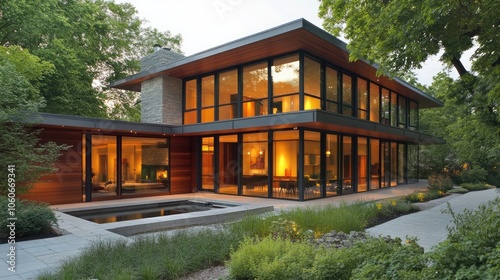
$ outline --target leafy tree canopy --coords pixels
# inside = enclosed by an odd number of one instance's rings
[[[38,109],[44,105],[43,99],[40,95],[37,85],[46,75],[50,75],[53,70],[53,65],[43,61],[28,52],[17,47],[0,47],[0,165],[4,168],[10,165],[15,165],[16,193],[23,193],[28,191],[40,176],[54,171],[54,163],[59,156],[60,151],[67,146],[59,146],[51,142],[43,144],[38,143],[38,131],[33,129],[30,123]],[[7,177],[9,173],[5,171],[0,173],[0,195],[8,194]]]
[[[145,27],[145,21],[138,18],[136,9],[130,4],[118,4],[108,0],[74,0],[70,1],[56,0],[1,0],[0,11],[0,44],[6,46],[19,46],[53,65],[55,70],[41,81],[40,92],[47,102],[45,112],[98,117],[109,117],[127,119],[129,113],[137,118],[137,112],[141,110],[137,106],[137,93],[108,89],[107,85],[110,81],[122,78],[140,70],[139,58],[150,52],[154,43],[160,43],[178,51],[182,40],[180,35],[173,36],[168,32],[161,32],[153,28]]]
[[[467,104],[469,111],[479,114],[484,122],[500,126],[500,110],[498,102],[500,97],[500,19],[497,14],[500,9],[500,0],[486,0],[482,1],[470,0],[459,1],[441,0],[321,0],[319,16],[324,19],[324,28],[337,36],[341,31],[350,41],[348,46],[351,52],[350,59],[355,60],[362,58],[380,64],[380,74],[404,76],[406,72],[419,68],[430,56],[439,55],[442,62],[446,65],[455,67],[459,74],[464,88],[463,92],[454,92],[456,101]],[[472,58],[472,69],[466,69],[461,61],[464,51],[475,49]]]

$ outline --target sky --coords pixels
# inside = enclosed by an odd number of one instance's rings
[[[183,39],[181,50],[188,56],[222,44],[284,24],[300,18],[304,18],[318,27],[322,27],[322,19],[318,18],[319,0],[174,0],[114,0],[118,3],[128,2],[137,8],[139,17],[146,20],[148,25],[162,31],[170,31],[172,35],[181,34]],[[427,85],[432,84],[432,77],[444,68],[437,57],[433,57],[424,64],[422,69],[415,71],[420,83]],[[450,74],[456,78],[456,73],[452,70]]]

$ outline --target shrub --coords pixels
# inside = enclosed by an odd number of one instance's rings
[[[15,228],[16,237],[28,237],[51,231],[53,226],[57,226],[57,219],[53,210],[45,203],[22,200],[16,200],[15,215],[17,219],[15,224],[16,230]],[[0,234],[2,236],[8,236],[9,232],[9,228],[7,226],[10,222],[8,219],[9,217],[7,212],[9,201],[7,197],[0,197],[0,209],[4,209],[6,211],[0,211],[0,219],[1,223]]]
[[[403,199],[404,200],[408,202],[415,203],[420,202],[424,202],[440,198],[446,195],[442,191],[430,190],[428,191],[418,191],[408,195],[404,196]]]
[[[444,193],[451,189],[453,186],[453,182],[449,176],[445,174],[433,174],[435,175],[431,175],[428,179],[428,188],[431,190],[440,191]]]
[[[452,189],[448,191],[447,190],[447,194],[464,194],[468,192],[470,192],[466,189],[461,187],[457,187]]]
[[[430,254],[430,260],[432,264],[429,269],[436,279],[497,279],[500,271],[500,264],[499,260],[500,252],[500,197],[488,203],[480,206],[477,210],[473,211],[467,209],[461,214],[455,215],[450,207],[448,211],[452,214],[454,222],[454,226],[448,228],[448,238],[443,242],[437,245]]]
[[[401,243],[401,239],[380,238],[372,238],[356,243],[351,247],[334,250],[319,250],[314,261],[314,266],[308,270],[311,279],[408,279],[410,274],[419,275],[422,268],[426,266],[423,250],[414,240],[408,240],[405,245]]]
[[[464,183],[460,186],[463,188],[469,191],[474,191],[485,190],[490,188],[492,187],[484,183]]]
[[[483,168],[479,166],[472,167],[474,168],[463,170],[460,174],[460,176],[462,180],[462,183],[476,183],[485,182],[488,176],[488,172]]]
[[[306,278],[306,269],[312,267],[315,257],[316,247],[311,244],[304,242],[294,242],[289,239],[279,238],[275,239],[269,236],[260,240],[253,238],[247,238],[242,242],[237,250],[231,253],[231,257],[227,264],[230,276],[233,279],[302,279]]]

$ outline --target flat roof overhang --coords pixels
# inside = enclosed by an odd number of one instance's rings
[[[33,122],[37,125],[45,127],[49,127],[69,129],[76,129],[85,131],[129,135],[133,135],[137,134],[144,135],[157,135],[155,136],[164,135],[162,136],[171,135],[173,126],[158,124],[146,123],[142,123],[123,121],[75,116],[46,113],[40,113],[39,116],[33,116]]]
[[[413,131],[390,126],[356,118],[318,110],[310,110],[306,111],[302,111],[279,114],[229,120],[210,123],[197,124],[174,127],[173,134],[198,136],[220,134],[226,134],[242,132],[254,132],[272,129],[282,129],[305,128],[332,131],[332,133],[342,133],[366,137],[371,137],[397,141],[409,142],[419,144],[443,144],[446,142],[441,138],[432,136]]]
[[[110,86],[114,88],[137,91],[141,91],[141,83],[146,80],[162,76],[169,76],[182,79],[204,74],[271,57],[295,51],[303,50],[335,65],[373,81],[377,81],[381,85],[410,98],[418,102],[421,108],[426,108],[443,106],[443,103],[420,90],[397,78],[392,79],[385,76],[377,77],[376,73],[378,66],[362,60],[349,63],[349,53],[345,43],[322,29],[303,19],[299,19],[283,25],[215,47],[163,66],[136,74],[114,82]]]

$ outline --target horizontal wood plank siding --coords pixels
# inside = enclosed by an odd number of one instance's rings
[[[170,150],[170,162],[171,184],[171,194],[192,193],[195,189],[195,176],[194,147],[194,138],[186,137],[171,137]]]
[[[72,146],[68,150],[64,151],[55,164],[58,169],[55,173],[44,176],[35,184],[33,189],[27,194],[21,196],[22,199],[26,199],[46,202],[53,205],[58,204],[77,203],[82,201],[82,159],[81,155],[82,135],[81,131],[73,131],[61,129],[45,128],[40,135],[41,142],[46,142],[51,141],[60,144],[64,144]]]

